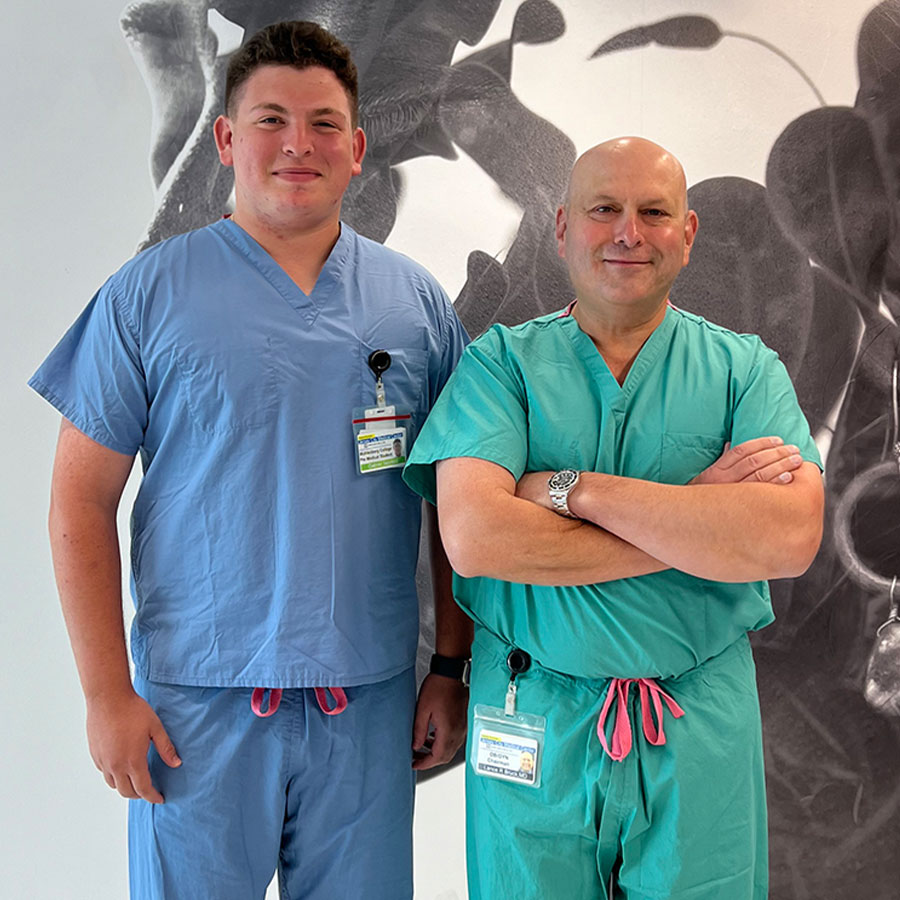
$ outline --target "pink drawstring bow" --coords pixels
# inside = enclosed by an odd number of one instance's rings
[[[666,743],[663,722],[663,700],[675,719],[684,715],[684,711],[671,696],[661,689],[655,680],[646,678],[626,679],[613,678],[610,683],[604,704],[598,718],[597,733],[604,750],[614,761],[620,761],[627,757],[632,747],[633,739],[627,704],[631,683],[638,686],[644,735],[651,745],[659,746]],[[608,746],[605,731],[606,721],[614,699],[618,701],[612,739],[612,748]],[[652,697],[652,710],[648,702]]]

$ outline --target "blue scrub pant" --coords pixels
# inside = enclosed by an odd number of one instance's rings
[[[766,806],[760,718],[754,664],[746,635],[718,656],[681,676],[657,682],[685,711],[679,719],[664,711],[665,745],[652,745],[643,733],[638,692],[632,689],[627,703],[633,738],[631,752],[620,762],[603,752],[596,728],[610,679],[578,679],[535,665],[518,677],[517,711],[547,717],[541,783],[537,788],[478,775],[467,765],[467,854],[470,900],[606,900],[611,882],[614,900],[766,900],[768,887]],[[502,709],[510,675],[505,661],[511,647],[484,629],[475,630],[470,705],[488,704]],[[610,739],[616,715],[610,714],[605,734]]]
[[[136,688],[157,712],[183,762],[176,770],[165,766],[151,746],[150,767],[153,782],[166,799],[163,805],[131,800],[128,820],[131,900],[262,900],[277,868],[282,900],[405,900],[412,897],[412,826],[414,775],[411,765],[412,722],[415,700],[415,672],[414,667],[386,681],[345,689],[349,705],[340,715],[326,716],[319,707],[313,689],[285,689],[277,712],[263,719],[251,711],[251,689],[188,687],[136,680]]]

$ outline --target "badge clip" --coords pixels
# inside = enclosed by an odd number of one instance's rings
[[[390,368],[392,361],[391,357],[388,351],[384,349],[378,349],[369,354],[367,361],[368,365],[375,377],[376,381],[375,401],[376,407],[381,408],[386,407],[385,390],[382,375]]]
[[[515,648],[507,656],[507,666],[511,674],[510,680],[506,695],[504,711],[506,716],[514,716],[516,712],[516,702],[517,690],[516,677],[529,669],[531,665],[531,658],[529,654],[521,649]]]

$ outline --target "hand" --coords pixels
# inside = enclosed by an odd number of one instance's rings
[[[551,511],[555,510],[549,495],[548,482],[553,472],[549,471],[542,472],[530,472],[523,475],[517,484],[515,494],[517,498],[528,500]]]
[[[692,479],[688,484],[731,484],[751,482],[778,484],[787,484],[793,480],[793,470],[799,469],[804,462],[796,446],[784,444],[781,438],[773,436],[749,440],[733,447],[726,443],[725,448],[719,459]]]
[[[151,707],[133,691],[123,697],[96,699],[88,703],[87,726],[89,748],[93,761],[110,787],[115,789],[124,797],[134,799],[141,798],[152,803],[164,803],[164,798],[152,784],[147,759],[150,742],[153,742],[162,760],[170,767],[180,767],[181,761],[161,722]]]
[[[458,680],[435,674],[428,674],[422,684],[417,702],[413,733],[413,745],[414,757],[412,769],[424,770],[450,762],[465,739],[467,728],[468,689]],[[418,752],[423,748],[429,752],[423,754]],[[433,729],[433,736],[429,738],[429,729]]]

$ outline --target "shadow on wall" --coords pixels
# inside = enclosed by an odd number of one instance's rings
[[[679,16],[614,35],[595,50],[594,57],[655,43],[670,48],[708,49],[723,40],[754,40],[785,60],[811,87],[822,105],[789,124],[771,149],[765,187],[734,176],[694,184],[688,195],[704,226],[690,262],[673,289],[674,303],[735,330],[756,332],[783,356],[814,433],[827,445],[829,527],[817,561],[803,579],[772,583],[777,622],[754,637],[767,745],[773,899],[893,897],[900,874],[895,834],[900,823],[900,595],[894,573],[900,573],[898,354],[900,307],[900,0],[885,0],[863,20],[858,39],[859,90],[854,107],[828,107],[808,76],[778,48],[753,36],[724,31],[707,16]],[[219,166],[210,128],[221,107],[228,47],[219,44],[229,22],[237,36],[284,19],[315,19],[350,45],[361,73],[361,123],[370,139],[366,169],[345,197],[344,219],[366,236],[383,241],[390,233],[404,186],[397,164],[420,156],[470,156],[523,211],[518,233],[502,264],[477,248],[468,253],[468,278],[455,304],[468,329],[477,335],[494,322],[514,323],[565,306],[571,291],[552,236],[554,213],[575,155],[570,138],[520,104],[510,85],[515,45],[551,43],[565,32],[564,13],[548,0],[527,0],[519,7],[508,39],[452,63],[458,43],[472,46],[483,39],[501,0],[352,2],[348,0],[148,0],[127,7],[122,26],[153,99],[152,168],[159,203],[141,246],[213,221],[228,209],[232,172]],[[420,673],[434,632],[428,603],[424,603]]]

